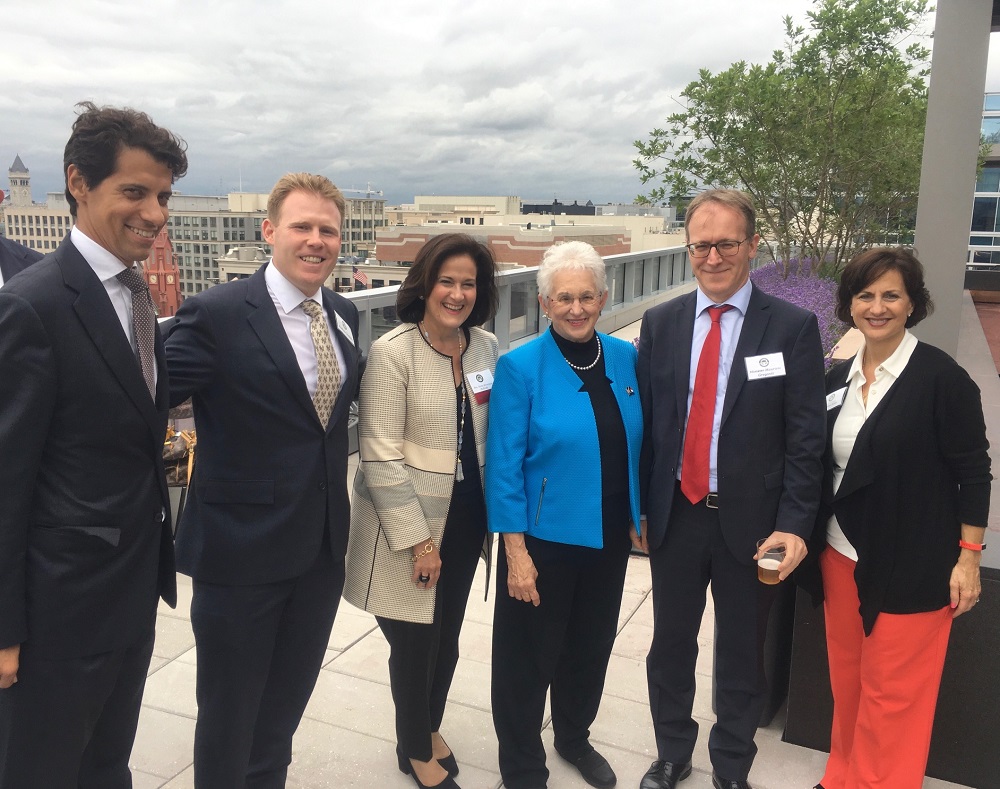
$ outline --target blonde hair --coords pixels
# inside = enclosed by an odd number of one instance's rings
[[[272,189],[267,202],[267,210],[268,220],[273,224],[277,224],[283,203],[293,191],[306,191],[333,202],[339,211],[342,221],[346,212],[346,201],[340,190],[325,176],[301,172],[287,174],[281,177]]]

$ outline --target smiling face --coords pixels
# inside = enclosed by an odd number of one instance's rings
[[[436,281],[426,298],[423,320],[424,328],[433,336],[443,336],[461,326],[469,316],[475,304],[477,295],[477,270],[475,262],[469,255],[463,254],[446,258],[438,272]]]
[[[734,208],[715,202],[707,202],[700,206],[690,220],[688,227],[688,244],[706,243],[714,244],[724,241],[742,242],[734,255],[723,257],[714,246],[706,258],[690,258],[693,272],[703,293],[715,303],[722,303],[742,287],[749,278],[750,262],[756,255],[759,235],[747,236],[746,222],[742,214]]]
[[[71,163],[67,169],[67,187],[77,202],[77,228],[128,266],[149,256],[154,240],[168,218],[167,203],[172,192],[173,174],[169,167],[153,158],[147,151],[137,148],[123,148],[118,153],[115,170],[97,185],[89,187],[77,166]]]
[[[551,321],[552,329],[565,339],[576,342],[586,342],[593,336],[596,324],[608,297],[607,292],[601,293],[597,289],[592,272],[585,270],[562,269],[553,272],[548,299],[539,295],[539,302]]]
[[[336,265],[341,245],[341,214],[334,202],[315,193],[303,190],[295,190],[288,194],[281,206],[276,222],[266,219],[262,222],[262,236],[273,248],[272,262],[280,273],[306,296],[314,295],[330,275]]]
[[[900,272],[895,269],[890,269],[851,298],[851,315],[854,323],[864,336],[867,345],[871,347],[879,347],[890,354],[903,338],[907,319],[913,307]]]

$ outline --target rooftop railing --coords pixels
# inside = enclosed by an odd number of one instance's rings
[[[693,286],[694,281],[685,248],[679,245],[674,247],[605,257],[609,298],[598,324],[600,331],[611,332],[638,321],[646,309]],[[536,267],[502,271],[499,275],[499,306],[496,317],[485,326],[497,336],[501,354],[532,339],[545,329],[537,296]],[[397,285],[343,294],[357,306],[360,314],[359,345],[365,354],[373,341],[399,324],[395,309]]]

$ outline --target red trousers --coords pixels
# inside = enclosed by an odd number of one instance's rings
[[[824,607],[831,682],[834,704],[830,755],[821,784],[826,789],[867,789],[874,786],[889,789],[921,789],[925,772],[938,693],[952,621],[950,607],[926,613],[902,614],[879,613],[871,635],[865,638],[859,611],[859,598],[854,576],[855,562],[828,547],[820,557],[825,598]]]

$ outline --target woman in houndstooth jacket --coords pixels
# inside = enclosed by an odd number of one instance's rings
[[[479,327],[496,312],[495,262],[491,250],[470,236],[450,233],[433,239],[420,250],[397,296],[397,313],[403,323],[373,343],[361,387],[359,432],[361,463],[355,480],[344,596],[352,604],[374,614],[390,646],[389,674],[396,715],[398,767],[420,786],[456,788],[457,762],[439,731],[458,656],[458,639],[478,558],[490,559],[482,479],[490,388],[498,353],[497,338]]]

